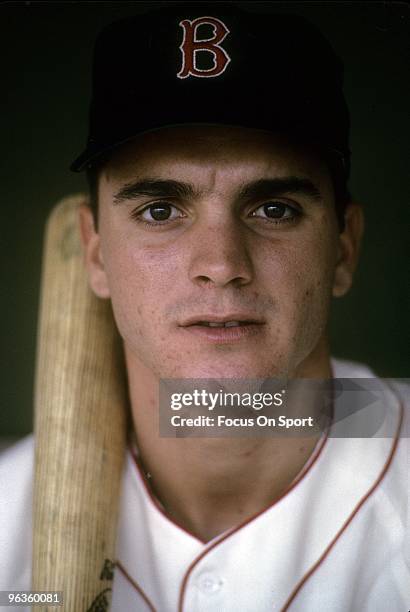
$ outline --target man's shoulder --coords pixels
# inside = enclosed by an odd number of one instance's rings
[[[27,495],[32,493],[32,488],[34,465],[34,436],[31,434],[20,440],[5,450],[0,453],[0,516],[9,511],[13,512],[12,505],[15,509],[16,504],[23,503],[27,499]]]
[[[364,364],[337,359],[332,359],[333,374],[335,378],[352,378],[369,379],[367,389],[375,393],[374,398],[381,398],[379,403],[383,409],[380,414],[383,415],[384,423],[390,425],[385,429],[381,426],[379,431],[374,436],[374,448],[379,447],[381,452],[388,450],[388,458],[381,485],[378,489],[379,493],[384,491],[391,501],[391,507],[397,510],[401,515],[403,524],[410,528],[410,473],[409,469],[410,451],[410,388],[409,379],[380,378],[371,368]],[[371,406],[375,412],[378,405],[376,401]],[[408,552],[408,561],[410,566],[410,552]],[[410,531],[406,536],[410,539]]]
[[[0,456],[0,590],[9,590],[28,589],[30,585],[32,522],[32,506],[34,455],[34,435],[29,435],[2,452]]]
[[[377,379],[381,382],[384,382],[409,409],[410,407],[410,378],[383,378],[377,375],[372,368],[365,364],[353,361],[336,358],[332,358],[331,363],[334,378],[354,378]]]
[[[373,378],[378,376],[375,373],[368,365],[361,363],[349,360],[342,359],[333,357],[331,360],[333,375],[336,378]]]
[[[0,454],[0,510],[6,505],[5,501],[11,503],[11,500],[16,500],[21,497],[23,491],[26,485],[30,485],[30,490],[33,481],[34,463],[34,435],[30,434],[16,442],[4,450]]]
[[[17,464],[21,466],[32,463],[34,458],[34,434],[30,434],[17,441],[0,452],[0,470],[6,469],[11,465],[15,466]]]

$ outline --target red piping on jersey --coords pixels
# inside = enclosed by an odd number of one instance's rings
[[[314,449],[314,455],[307,462],[297,478],[286,488],[278,498],[266,508],[251,517],[235,528],[227,532],[220,538],[202,552],[190,565],[185,573],[181,586],[178,607],[178,612],[183,612],[183,606],[186,586],[191,573],[200,560],[221,543],[231,536],[239,531],[248,524],[272,508],[278,503],[300,483],[304,477],[311,469],[316,462],[322,451],[328,439],[329,427],[326,429],[326,434],[320,442],[320,445]]]
[[[168,516],[156,498],[153,494],[151,489],[148,485],[146,481],[146,477],[143,470],[141,465],[139,459],[135,453],[134,449],[131,449],[131,455],[144,488],[149,497],[154,505],[163,516],[170,522],[175,526],[188,535],[203,544],[207,543],[193,534],[183,527],[176,523],[173,519]]]
[[[357,505],[347,520],[337,533],[333,539],[322,554],[317,561],[298,583],[287,600],[280,612],[286,612],[289,608],[289,607],[308,580],[320,566],[328,555],[340,537],[345,531],[359,511],[381,483],[391,464],[397,448],[400,433],[403,421],[404,411],[403,403],[399,399],[400,411],[400,418],[393,445],[388,458],[377,480]]]
[[[227,532],[219,539],[206,549],[191,563],[186,572],[181,586],[179,599],[178,610],[182,610],[183,601],[186,584],[190,574],[194,567],[209,551],[267,511],[273,507],[301,482],[304,477],[311,469],[321,453],[327,441],[330,427],[328,427],[324,436],[318,443],[309,459],[292,483],[287,487],[279,497],[266,508],[252,516],[237,527]],[[138,474],[149,497],[155,506],[166,519],[178,528],[206,546],[206,543],[173,521],[165,512],[156,499],[146,481],[144,472],[135,451],[131,447],[130,452]],[[142,589],[128,573],[119,561],[115,563],[130,584],[141,596],[149,607],[152,612],[157,612],[147,596]]]
[[[117,560],[116,565],[120,570],[128,581],[141,596],[149,608],[151,612],[156,612],[155,608],[150,601],[148,597],[141,588],[132,578],[127,572],[120,562],[118,561]]]
[[[318,442],[312,454],[299,473],[296,477],[284,491],[270,504],[233,529],[226,532],[225,535],[218,540],[208,548],[200,555],[204,554],[226,538],[239,530],[272,508],[291,491],[294,487],[298,485],[314,464],[319,456],[327,440],[329,431],[329,427],[327,427],[325,434]],[[145,489],[155,506],[164,517],[175,526],[205,546],[208,542],[201,539],[177,523],[171,518],[166,513],[153,494],[146,481],[145,475],[138,458],[135,453],[134,449],[131,449],[131,455]]]
[[[338,540],[345,531],[365,503],[381,483],[391,464],[397,448],[404,415],[403,403],[399,400],[400,410],[400,417],[393,445],[388,458],[377,480],[361,500],[320,557],[294,588],[281,611],[286,612],[308,580],[320,566],[326,558]],[[201,559],[219,544],[274,506],[299,484],[304,477],[311,469],[321,453],[328,439],[329,427],[326,434],[315,449],[312,455],[296,478],[274,502],[265,509],[249,518],[245,522],[228,532],[206,549],[191,563],[186,572],[181,586],[178,607],[178,612],[182,612],[186,586],[191,572]],[[198,538],[169,518],[152,493],[145,480],[145,475],[132,448],[131,454],[144,487],[155,506],[167,520],[192,537],[205,544]],[[116,560],[116,565],[128,581],[141,596],[149,608],[151,612],[157,612],[145,593],[127,572],[120,562]]]

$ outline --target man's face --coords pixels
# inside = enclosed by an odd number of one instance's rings
[[[164,129],[141,136],[119,150],[105,167],[99,181],[99,234],[94,236],[90,282],[99,297],[111,297],[115,317],[127,354],[160,377],[195,378],[203,377],[250,378],[302,375],[326,353],[325,333],[340,249],[332,183],[325,165],[305,150],[292,146],[268,133],[238,128],[193,126]]]

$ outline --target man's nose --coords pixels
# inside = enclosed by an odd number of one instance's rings
[[[237,287],[248,284],[253,279],[253,268],[245,229],[239,222],[231,219],[229,223],[220,219],[213,222],[204,223],[194,231],[191,237],[192,241],[191,248],[189,272],[190,278],[193,282],[202,286],[208,286],[223,287],[229,285]]]

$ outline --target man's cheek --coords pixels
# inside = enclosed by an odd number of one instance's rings
[[[316,242],[306,243],[303,250],[296,249],[293,253],[289,255],[288,263],[281,278],[283,287],[281,305],[282,316],[286,321],[294,342],[300,341],[304,344],[313,342],[324,330],[330,305],[334,269],[332,255],[326,244]]]

